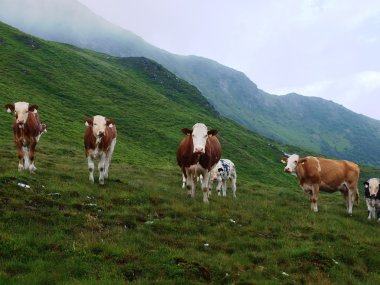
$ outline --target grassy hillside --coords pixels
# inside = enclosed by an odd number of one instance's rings
[[[157,61],[179,77],[184,79],[197,87],[218,112],[244,126],[249,129],[280,142],[295,145],[331,156],[346,159],[350,159],[369,164],[380,166],[380,148],[377,142],[380,140],[380,122],[352,112],[341,106],[330,101],[291,94],[284,96],[271,95],[261,90],[243,73],[227,67],[208,59],[195,56],[183,56],[175,55],[151,45],[133,33],[116,26],[110,23],[93,13],[86,7],[74,0],[0,0],[0,20],[18,27],[25,31],[45,39],[68,43],[94,50],[118,56],[143,56]]]
[[[0,283],[9,284],[164,284],[311,284],[375,284],[380,282],[380,256],[376,255],[380,230],[378,224],[367,221],[364,203],[354,209],[353,217],[347,217],[340,194],[322,195],[318,214],[310,212],[307,199],[297,186],[293,177],[284,174],[279,160],[282,148],[292,152],[294,147],[283,147],[246,130],[215,112],[196,89],[153,62],[144,58],[117,58],[31,37],[0,23],[0,105],[23,100],[38,104],[41,118],[48,125],[48,133],[43,135],[37,148],[36,165],[38,169],[35,175],[17,172],[17,160],[11,131],[12,117],[4,111],[0,113]],[[234,161],[238,170],[237,200],[232,200],[230,190],[226,199],[212,195],[209,205],[203,205],[201,191],[197,188],[195,200],[189,200],[181,187],[181,174],[175,162],[175,150],[182,137],[180,129],[201,121],[218,130],[223,149],[223,156]],[[82,140],[84,132],[83,119],[98,113],[116,120],[119,134],[109,178],[104,187],[89,184]],[[20,182],[32,186],[28,190],[18,186]]]

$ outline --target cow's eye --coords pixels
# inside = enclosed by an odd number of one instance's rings
[[[296,164],[298,164],[298,161],[293,162]]]

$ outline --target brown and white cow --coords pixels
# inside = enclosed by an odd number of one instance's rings
[[[296,153],[283,160],[287,164],[283,171],[294,174],[297,178],[300,185],[304,192],[310,194],[311,210],[317,212],[318,210],[317,202],[320,189],[321,191],[332,192],[340,191],[344,196],[348,213],[352,215],[352,210],[354,199],[358,205],[359,198],[358,185],[357,187],[360,171],[360,169],[358,165],[352,162],[343,160],[344,161],[307,156],[309,157],[300,158]]]
[[[37,114],[38,106],[36,105],[30,104],[26,102],[17,102],[13,104],[9,104],[5,105],[5,109],[10,113],[14,113],[13,131],[14,133],[14,142],[18,152],[18,157],[19,161],[18,168],[19,171],[23,171],[25,169],[29,169],[30,173],[33,173],[37,169],[34,164],[35,154],[35,149],[38,142],[42,133],[46,132],[46,125],[41,123],[38,113]]]
[[[203,201],[208,204],[209,186],[208,188],[209,182],[210,171],[215,164],[220,160],[221,154],[221,146],[216,135],[218,131],[214,129],[209,131],[204,123],[196,123],[192,129],[185,128],[181,131],[186,135],[180,144],[177,153],[177,162],[186,178],[186,184],[188,191],[188,195],[193,198],[195,195],[195,190],[197,177],[201,175],[203,176],[202,184],[203,194]]]
[[[117,134],[116,126],[114,120],[106,118],[100,115],[97,115],[92,118],[85,119],[86,130],[84,137],[84,142],[86,155],[88,162],[89,174],[89,178],[90,182],[94,183],[94,159],[99,158],[98,168],[99,172],[99,184],[104,185],[104,179],[108,178],[110,162],[111,162],[113,152],[116,144]]]

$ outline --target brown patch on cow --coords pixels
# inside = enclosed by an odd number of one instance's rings
[[[205,154],[197,154],[193,153],[194,147],[192,137],[187,135],[181,142],[177,151],[176,157],[179,168],[180,166],[186,177],[185,168],[189,167],[198,163],[205,169],[210,171],[212,166],[216,164],[220,160],[221,156],[221,146],[219,141],[216,136],[209,136],[206,141]],[[190,130],[186,129],[188,131],[183,131],[185,135]]]
[[[96,138],[93,133],[92,120],[92,118],[84,120],[87,122],[91,122],[91,125],[87,126],[86,129],[84,137],[84,143],[86,154],[86,158],[89,154],[90,150],[94,150],[98,147],[99,152],[100,151],[107,152],[109,149],[113,140],[117,137],[117,135],[116,124],[111,127],[107,126],[105,130],[105,134],[104,135],[98,144],[96,144]]]

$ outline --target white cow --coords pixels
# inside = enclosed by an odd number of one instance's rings
[[[370,220],[371,218],[375,219],[379,219],[376,221],[380,222],[380,193],[379,189],[380,185],[380,179],[376,178],[372,178],[365,182],[364,183],[364,191],[366,203],[368,211],[368,220]]]
[[[237,178],[236,169],[234,164],[231,160],[227,159],[221,159],[215,166],[211,171],[210,178],[210,186],[209,188],[211,189],[213,180],[214,181],[218,181],[218,183],[216,189],[218,193],[218,197],[219,196],[221,195],[220,191],[222,188],[223,194],[223,196],[226,197],[227,181],[229,179],[231,180],[231,184],[233,193],[233,197],[236,198],[236,182]]]

